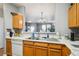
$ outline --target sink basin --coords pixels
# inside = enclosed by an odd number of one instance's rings
[[[59,39],[53,38],[45,38],[47,37],[40,38],[36,37],[32,40],[44,40],[42,41],[46,40],[44,41],[50,41],[59,42]],[[32,39],[32,37],[27,38],[30,39]]]
[[[48,41],[52,41],[59,42],[59,40],[55,38],[51,38],[51,39],[46,40]]]
[[[55,38],[37,38],[34,40],[41,40],[50,41],[59,42],[59,40]]]

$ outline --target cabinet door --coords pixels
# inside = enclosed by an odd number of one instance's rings
[[[22,29],[23,27],[23,16],[21,15],[17,15],[13,16],[13,28],[15,28]]]
[[[33,54],[34,51],[33,46],[29,45],[24,45],[23,48],[23,55],[26,56],[33,56],[34,52]]]
[[[72,17],[71,13],[72,15],[70,8],[68,11],[68,26],[69,28],[72,27]]]
[[[37,56],[47,56],[47,48],[42,47],[38,47],[36,46],[34,50],[34,55]]]
[[[69,15],[68,14],[69,22],[68,20],[69,26],[70,27],[76,27],[77,25],[77,18],[76,11],[77,13],[76,9],[77,11],[76,7],[77,9],[77,4],[75,2],[69,9],[68,13]]]
[[[77,27],[79,27],[79,3],[77,3]]]
[[[69,48],[65,46],[63,46],[62,49],[62,56],[67,56],[71,54],[71,52]]]
[[[55,49],[50,49],[52,48],[48,49],[48,56],[61,56],[61,50]]]
[[[12,46],[11,39],[6,39],[6,54],[9,56],[13,55],[12,54]]]

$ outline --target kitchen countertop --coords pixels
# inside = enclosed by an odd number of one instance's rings
[[[26,38],[27,37],[21,36],[20,37],[14,36],[12,37],[6,36],[6,38],[13,39],[18,39],[22,40]]]
[[[71,51],[71,56],[75,56],[79,55],[77,52],[79,52],[79,49],[78,51],[74,49],[78,49],[74,47],[70,44],[69,40],[64,37],[61,38],[63,39],[56,39],[59,41],[49,40],[39,40],[29,39],[25,37],[21,36],[22,37],[17,37],[13,36],[15,37],[10,37],[6,36],[6,38],[13,39],[18,39],[15,41],[20,40],[25,40],[32,41],[41,42],[54,43],[59,44],[63,44],[67,46]]]
[[[58,41],[54,40],[50,40],[48,39],[44,40],[46,39],[41,40],[29,39],[25,37],[17,37],[13,36],[15,37],[10,37],[6,36],[6,38],[12,39],[16,39],[16,41],[19,40],[25,40],[32,41],[41,42],[54,43],[61,44],[65,44],[59,40],[61,40],[62,39],[56,40]]]

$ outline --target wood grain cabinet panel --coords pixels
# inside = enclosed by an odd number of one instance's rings
[[[6,39],[6,52],[7,56],[12,56],[12,46],[11,39]]]
[[[43,42],[36,42],[35,41],[34,46],[46,47],[48,47],[48,44]]]
[[[48,56],[61,56],[61,50],[55,49],[48,49]]]
[[[29,45],[24,45],[23,48],[23,55],[26,56],[33,56],[34,54],[34,50],[33,46]]]
[[[47,48],[41,47],[36,47],[35,45],[34,52],[34,56],[47,56],[48,52],[47,53]]]
[[[33,45],[33,42],[31,41],[24,40],[23,43],[25,45]]]
[[[61,56],[61,52],[62,46],[63,45],[57,44],[50,43],[48,46],[48,56]]]
[[[33,56],[34,55],[34,51],[33,42],[32,41],[24,40],[23,41],[23,56]]]
[[[52,44],[54,43],[50,44],[49,43],[49,48],[60,49],[62,48],[62,45],[58,44]]]
[[[77,3],[77,27],[79,27],[79,3]]]
[[[68,47],[64,46],[62,48],[62,56],[69,56],[71,53],[70,49]]]
[[[77,11],[76,8],[77,10],[77,4],[75,3],[69,8],[68,13],[68,24],[69,28],[72,28],[77,27],[77,13],[76,15]]]
[[[15,28],[22,29],[23,27],[23,16],[18,14],[19,15],[14,15],[13,18],[13,28]]]
[[[68,27],[71,28],[72,26],[72,14],[71,16],[72,12],[71,8],[69,8],[68,13]]]
[[[3,56],[4,49],[2,48],[0,48],[0,56]]]
[[[70,51],[65,45],[61,44],[49,43],[39,42],[27,41],[23,41],[23,55],[26,56],[66,56],[70,55],[71,52]]]
[[[79,28],[79,3],[73,3],[72,7],[71,5],[70,8],[68,10],[68,24],[69,28]]]

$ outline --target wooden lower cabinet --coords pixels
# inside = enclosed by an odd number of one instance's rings
[[[63,46],[62,49],[62,56],[69,56],[71,52],[69,48],[65,46]]]
[[[11,39],[6,39],[6,52],[7,56],[12,56],[12,46]]]
[[[53,49],[48,49],[48,56],[61,56],[61,50]]]
[[[62,45],[58,44],[53,43],[55,44],[51,43],[49,43],[48,48],[48,56],[61,56]]]
[[[24,45],[23,48],[23,55],[26,56],[33,56],[34,55],[34,51],[33,46],[29,45]]]
[[[3,48],[0,48],[0,56],[2,56],[4,51]]]
[[[60,44],[49,43],[39,42],[24,42],[23,47],[23,55],[26,56],[66,56],[70,55],[71,51],[69,50],[70,49],[65,46],[66,45]],[[27,43],[27,44],[26,45],[26,43]]]
[[[34,56],[47,56],[47,48],[41,47],[39,47],[35,46],[34,51]]]

